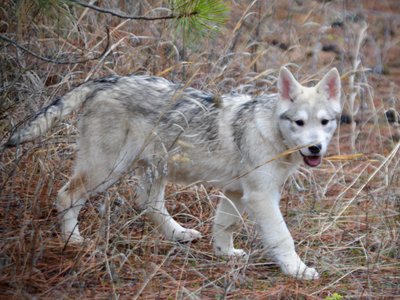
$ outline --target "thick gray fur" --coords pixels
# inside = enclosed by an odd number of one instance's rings
[[[196,183],[210,184],[221,188],[226,196],[218,205],[213,228],[213,243],[216,254],[223,256],[243,256],[246,252],[233,246],[234,225],[241,222],[241,215],[246,209],[259,225],[265,248],[286,274],[303,279],[319,278],[316,270],[305,265],[296,253],[294,243],[279,208],[280,190],[285,181],[303,162],[312,167],[319,165],[336,127],[336,118],[340,110],[340,78],[336,69],[331,69],[315,87],[305,87],[298,83],[289,70],[282,67],[278,79],[278,93],[261,95],[256,97],[232,93],[218,96],[178,84],[174,84],[163,78],[150,76],[112,76],[84,83],[66,94],[39,112],[29,123],[12,134],[5,146],[10,147],[33,140],[43,134],[73,111],[83,107],[79,125],[80,135],[78,142],[79,148],[72,177],[59,192],[56,204],[59,211],[62,237],[69,242],[79,242],[83,240],[78,227],[78,213],[88,197],[103,191],[125,174],[131,171],[139,180],[136,203],[145,210],[153,223],[168,240],[189,241],[201,237],[197,230],[184,228],[173,219],[166,210],[164,192],[167,181],[189,184]],[[284,156],[280,154],[294,148]]]

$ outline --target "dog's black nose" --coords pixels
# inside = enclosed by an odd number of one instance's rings
[[[322,145],[320,144],[315,144],[317,145],[313,145],[308,148],[311,153],[314,154],[318,154],[322,148]]]

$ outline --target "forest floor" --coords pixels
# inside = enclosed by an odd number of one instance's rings
[[[10,1],[0,9],[0,33],[41,56],[70,61],[99,55],[107,44],[106,26],[110,31],[110,45],[104,58],[75,64],[55,64],[46,62],[0,39],[0,137],[4,142],[13,128],[45,105],[83,81],[111,74],[145,73],[162,76],[176,82],[189,82],[190,86],[222,94],[233,89],[252,94],[276,91],[275,83],[280,66],[287,64],[303,84],[313,84],[331,67],[337,67],[342,76],[344,112],[327,157],[320,166],[311,170],[304,167],[286,183],[282,191],[281,207],[301,257],[320,272],[321,278],[314,281],[300,281],[283,275],[270,259],[262,256],[260,238],[252,221],[245,217],[246,226],[237,232],[234,243],[251,255],[241,261],[217,258],[212,252],[211,225],[221,191],[197,186],[169,185],[166,194],[170,213],[183,225],[201,231],[203,237],[195,243],[183,244],[167,242],[133,205],[135,179],[128,176],[102,194],[91,198],[80,215],[80,228],[87,241],[82,246],[66,246],[60,238],[54,202],[58,191],[71,173],[76,146],[78,114],[64,121],[39,141],[3,151],[0,155],[0,299],[339,299],[400,299],[400,153],[400,125],[397,113],[400,107],[400,3],[396,0],[373,1],[230,1],[229,20],[214,37],[201,37],[187,41],[165,21],[145,21],[125,20],[65,2],[48,1],[48,5],[39,9],[35,1]],[[159,14],[158,9],[150,13],[161,1],[117,1],[95,1],[96,5],[136,15]],[[389,120],[384,113],[390,109],[393,113]]]

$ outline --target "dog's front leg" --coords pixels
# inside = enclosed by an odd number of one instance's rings
[[[245,195],[244,199],[248,210],[260,227],[263,241],[266,251],[272,254],[272,256],[280,266],[284,273],[299,279],[317,279],[319,276],[315,269],[307,267],[302,261],[296,252],[294,242],[284,220],[279,207],[280,195],[279,188],[274,188],[261,192],[253,189]]]
[[[213,226],[213,243],[215,254],[218,256],[224,256],[228,257],[237,256],[245,256],[246,254],[244,250],[234,248],[233,238],[233,234],[235,230],[241,222],[241,214],[243,211],[243,205],[241,201],[242,195],[242,191],[234,191],[226,190],[225,192],[226,198],[220,199],[216,213]]]

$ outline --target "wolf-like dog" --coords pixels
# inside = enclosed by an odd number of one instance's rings
[[[213,247],[218,256],[243,256],[245,251],[233,247],[233,234],[236,224],[241,222],[240,214],[246,210],[259,226],[264,247],[285,273],[300,279],[315,279],[319,277],[316,270],[305,265],[296,252],[294,242],[281,214],[279,205],[281,188],[288,176],[298,169],[302,162],[311,167],[319,165],[337,126],[337,117],[341,110],[340,98],[341,86],[339,72],[333,67],[315,87],[303,87],[286,67],[281,67],[277,81],[278,93],[253,96],[234,93],[218,96],[168,81],[164,78],[149,76],[110,76],[82,84],[55,101],[41,111],[25,126],[12,134],[5,146],[10,147],[34,140],[76,109],[81,107],[79,149],[72,177],[59,191],[56,206],[59,212],[62,236],[69,242],[79,242],[83,240],[78,228],[78,213],[88,197],[105,190],[127,172],[133,172],[139,179],[136,202],[141,208],[145,209],[152,222],[167,239],[175,241],[190,241],[202,237],[198,231],[184,228],[173,219],[165,207],[164,190],[167,182],[211,184],[222,189],[226,196],[218,205],[213,227]]]

